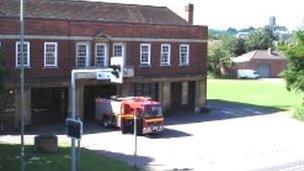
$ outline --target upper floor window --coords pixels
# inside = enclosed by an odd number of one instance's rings
[[[76,55],[76,66],[79,67],[88,67],[89,65],[89,44],[87,43],[77,43],[76,52],[77,52]]]
[[[189,45],[182,44],[184,45],[180,45],[180,65],[182,66],[189,65]]]
[[[28,42],[24,42],[23,45],[23,57],[24,61],[23,66],[28,67],[30,66],[30,43]],[[21,48],[21,42],[16,42],[16,66],[19,67],[21,66],[21,53],[22,55]]]
[[[141,44],[140,47],[140,64],[145,65],[150,65],[151,63],[150,64],[151,58],[151,45],[149,44]]]
[[[95,63],[96,67],[103,67],[107,66],[107,53],[106,44],[96,44],[95,49]]]
[[[170,65],[170,61],[171,47],[169,44],[162,44],[161,47],[161,64],[162,66],[166,66]]]
[[[117,43],[113,44],[113,56],[118,57],[123,57],[124,49],[124,47],[122,43]]]
[[[56,67],[57,65],[58,50],[57,47],[58,47],[57,42],[45,42],[44,45],[44,66],[47,67]]]

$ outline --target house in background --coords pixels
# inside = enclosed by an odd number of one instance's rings
[[[235,64],[234,71],[236,74],[238,69],[239,70],[246,69],[256,70],[262,79],[263,78],[272,78],[279,77],[279,75],[287,66],[287,60],[283,53],[278,51],[276,51],[271,48],[267,49],[269,50],[255,50],[242,55],[234,58],[232,59]]]
[[[86,80],[77,81],[77,100],[76,104],[78,113],[85,121],[94,120],[95,97],[109,97],[113,95],[124,96],[134,95],[139,96],[149,96],[161,102],[163,106],[167,111],[185,108],[194,111],[204,107],[206,99],[206,77],[208,28],[204,26],[196,26],[192,25],[193,17],[193,4],[189,5],[187,9],[189,16],[188,22],[166,7],[162,7],[98,2],[63,0],[25,0],[25,43],[24,47],[25,61],[25,117],[26,125],[34,125],[54,123],[63,123],[69,112],[70,80],[71,70],[77,68],[97,68],[108,67],[111,56],[122,57],[125,63],[123,84],[119,85],[112,84],[108,81]],[[4,52],[5,68],[10,73],[5,85],[8,91],[2,97],[0,105],[5,116],[5,123],[18,126],[19,118],[18,113],[19,91],[18,87],[20,66],[20,51],[19,0],[0,0],[0,40]]]

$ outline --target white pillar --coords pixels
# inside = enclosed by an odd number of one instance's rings
[[[186,81],[187,82],[182,82],[182,94],[181,105],[188,105],[188,82]]]
[[[76,115],[78,115],[83,118],[84,114],[84,87],[82,86],[78,86],[76,89]]]
[[[205,107],[206,101],[206,81],[196,81],[196,83],[195,90],[196,88],[195,97],[195,112],[197,113],[201,111],[201,109]]]
[[[171,107],[171,83],[167,81],[168,82],[163,82],[162,85],[162,97],[161,101],[165,110],[165,111],[169,111],[170,113]]]

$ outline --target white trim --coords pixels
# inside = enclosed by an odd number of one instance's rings
[[[27,48],[27,57],[26,55],[27,59],[27,65],[24,64],[24,67],[30,67],[30,42],[26,41],[23,43],[26,44]],[[17,68],[21,66],[19,65],[18,64],[18,45],[22,43],[19,41],[18,40],[15,44],[15,67]]]
[[[170,66],[171,64],[171,59],[170,61],[171,55],[171,45],[169,44],[161,44],[161,48],[160,52],[161,50],[160,55],[160,65],[163,66]],[[162,61],[163,47],[164,47],[167,46],[168,48],[168,62],[167,63],[163,63]]]
[[[175,42],[192,43],[208,43],[208,40],[204,39],[188,39],[172,38],[143,38],[139,37],[129,38],[125,37],[127,38],[121,37],[114,37],[110,39],[113,41],[127,41],[144,42]]]
[[[140,64],[145,65],[151,65],[151,44],[147,43],[141,43],[140,46]],[[148,46],[148,61],[146,62],[142,62],[142,47],[144,46]]]
[[[52,40],[72,40],[87,41],[91,40],[94,38],[87,36],[63,36],[57,35],[59,36],[47,35],[25,35],[24,38],[27,39],[35,39]],[[0,39],[18,39],[16,40],[20,39],[20,35],[0,35]]]
[[[106,66],[108,66],[108,52],[107,48],[108,50],[107,45],[106,43],[96,43],[95,46],[95,65],[97,68],[97,46],[104,46],[105,50],[105,58],[104,61],[105,59],[104,64]]]
[[[127,37],[113,37],[109,39],[109,40],[121,42],[131,41],[140,42],[171,42],[190,43],[208,43],[208,40],[206,39],[195,39],[171,38],[154,38],[134,37],[135,38]],[[94,39],[95,39],[95,37],[87,36],[64,36],[56,35],[58,36],[50,35],[25,35],[25,39],[34,39],[53,40],[71,40],[86,41],[90,41]],[[0,35],[0,39],[20,39],[20,35]]]
[[[115,56],[115,46],[122,46],[122,56],[116,56],[119,57],[124,57],[124,55],[125,49],[124,51],[125,48],[123,43],[113,43],[112,55]]]
[[[56,42],[44,42],[44,67],[57,67],[58,65],[58,43]],[[55,58],[54,61],[55,63],[53,65],[49,64],[46,64],[46,46],[49,45],[54,45],[55,47],[54,46],[55,50],[54,48],[55,51],[54,54],[55,52],[54,57]]]
[[[90,44],[87,42],[77,42],[76,45],[76,63],[75,63],[76,65],[74,66],[79,67],[78,64],[78,46],[81,45],[85,45],[86,47],[86,62],[85,66],[86,65],[85,67],[89,67],[90,61]]]
[[[118,42],[117,43],[113,43],[112,48],[112,56],[116,56],[114,54],[114,49],[115,51],[114,47],[118,45],[121,46],[122,46],[122,56],[121,56],[123,59],[124,67],[126,64],[126,53],[125,55],[126,51],[126,43]]]
[[[189,64],[189,59],[190,49],[189,44],[181,44],[179,50],[179,54],[180,58],[179,63],[180,66],[188,66]],[[181,52],[182,48],[182,47],[186,47],[187,49],[187,54],[186,63],[182,63],[182,60],[181,62],[182,58],[182,50]]]

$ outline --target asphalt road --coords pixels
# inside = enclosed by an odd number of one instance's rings
[[[304,123],[291,119],[288,113],[270,108],[261,108],[257,106],[242,104],[229,103],[220,101],[209,102],[212,111],[207,114],[174,116],[167,118],[167,124],[166,129],[162,134],[155,136],[146,136],[138,138],[138,157],[136,163],[138,166],[147,170],[212,170],[226,171],[261,170],[280,170],[284,171],[297,170],[304,170]],[[97,151],[104,155],[114,157],[125,161],[132,165],[134,164],[133,151],[134,153],[134,137],[131,135],[122,135],[120,131],[110,131],[112,132],[95,133],[85,135],[82,143],[85,148]]]
[[[187,170],[210,171],[214,170],[221,171],[239,171],[250,170],[273,171],[304,171],[304,123],[292,119],[287,112],[271,108],[263,108],[256,106],[218,101],[212,101],[208,103],[212,111],[207,114],[198,114],[180,115],[166,118],[166,129],[162,134],[151,136],[144,136],[138,137],[138,157],[135,163],[144,170]],[[82,147],[93,150],[102,155],[113,157],[125,161],[130,165],[134,165],[134,136],[129,134],[123,135],[119,130],[106,130],[95,125],[91,124],[86,126],[82,141]],[[19,136],[0,136],[0,142],[10,142],[19,140]],[[26,136],[26,141],[33,138],[35,131]],[[59,138],[68,140],[65,135],[60,135]],[[52,130],[48,127],[43,131]],[[58,134],[65,134],[59,131]]]

